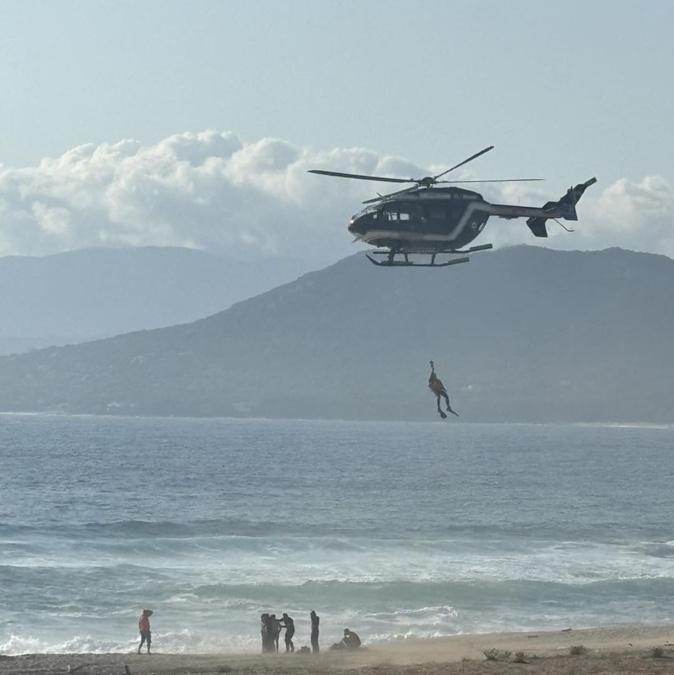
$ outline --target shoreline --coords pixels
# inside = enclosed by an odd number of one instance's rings
[[[18,656],[0,656],[0,674],[33,673],[43,675],[72,672],[94,675],[113,673],[137,675],[174,675],[208,673],[292,673],[299,675],[319,672],[334,675],[345,673],[397,673],[408,675],[434,675],[442,673],[490,673],[521,672],[521,668],[535,664],[537,672],[550,674],[598,672],[655,673],[674,671],[674,625],[649,626],[631,624],[600,628],[504,633],[469,634],[430,638],[412,638],[374,644],[353,652],[323,650],[319,655],[302,653],[270,655],[224,653],[218,654],[173,654],[158,652],[151,655],[131,653],[85,654],[29,654]],[[484,652],[495,658],[488,659]]]

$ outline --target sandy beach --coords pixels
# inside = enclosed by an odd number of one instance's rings
[[[133,654],[39,654],[0,658],[0,672],[4,675],[23,673],[47,675],[75,672],[85,675],[121,674],[144,675],[170,675],[212,673],[268,673],[277,675],[314,673],[363,675],[380,674],[433,675],[443,673],[512,673],[526,671],[549,674],[660,673],[674,672],[674,626],[621,625],[609,628],[545,632],[466,635],[427,639],[411,639],[373,645],[353,653],[324,651],[318,656],[303,653],[271,655],[209,654]]]

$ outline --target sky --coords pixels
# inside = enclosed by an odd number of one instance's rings
[[[569,185],[598,176],[579,207],[580,222],[573,236],[555,228],[545,245],[567,248],[626,247],[674,256],[674,44],[669,33],[674,21],[674,1],[562,3],[430,0],[423,2],[310,0],[226,2],[199,0],[86,0],[0,0],[0,236],[0,254],[42,255],[89,246],[162,244],[195,246],[234,257],[281,256],[334,259],[354,251],[345,223],[377,186],[305,174],[309,167],[400,175],[440,171],[490,144],[497,147],[455,176],[470,178],[544,177],[545,183],[484,187],[489,200],[533,204],[560,197]],[[479,243],[536,243],[522,221],[491,220]]]

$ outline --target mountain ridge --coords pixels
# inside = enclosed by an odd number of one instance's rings
[[[292,279],[312,266],[299,261],[283,260],[269,261],[265,264],[227,259],[201,250],[176,247],[148,247],[82,249],[39,257],[11,256],[0,258],[0,286],[12,290],[0,296],[0,353],[19,352],[47,346],[81,342],[146,328],[162,327],[195,320],[221,310],[235,302]]]
[[[513,247],[474,257],[472,263],[447,270],[377,269],[357,255],[236,304],[226,310],[191,323],[128,334],[71,347],[53,348],[0,360],[0,410],[14,410],[173,415],[428,419],[434,416],[435,401],[426,387],[428,362],[432,357],[463,419],[486,421],[611,421],[674,422],[674,371],[667,356],[674,332],[674,320],[666,308],[674,305],[674,261],[663,256],[613,249],[597,252],[568,252],[532,247]]]

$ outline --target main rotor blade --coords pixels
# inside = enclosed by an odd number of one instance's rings
[[[417,186],[412,186],[412,187],[391,193],[390,193],[366,200],[361,203],[366,204],[374,203],[386,198],[402,194],[417,189]]]
[[[447,180],[435,181],[439,184],[454,184],[477,183],[490,183],[513,182],[528,182],[543,181],[546,179],[538,178],[520,178],[516,179],[495,179],[473,180],[468,180],[446,181]]]
[[[321,170],[308,170],[308,172],[323,175],[338,177],[387,182],[403,183],[418,182],[414,179],[405,179],[355,174]]]
[[[450,168],[435,176],[434,177],[435,180],[444,175],[464,165],[480,156],[493,149],[495,147],[492,145],[482,150],[477,153],[466,159],[460,163]]]

